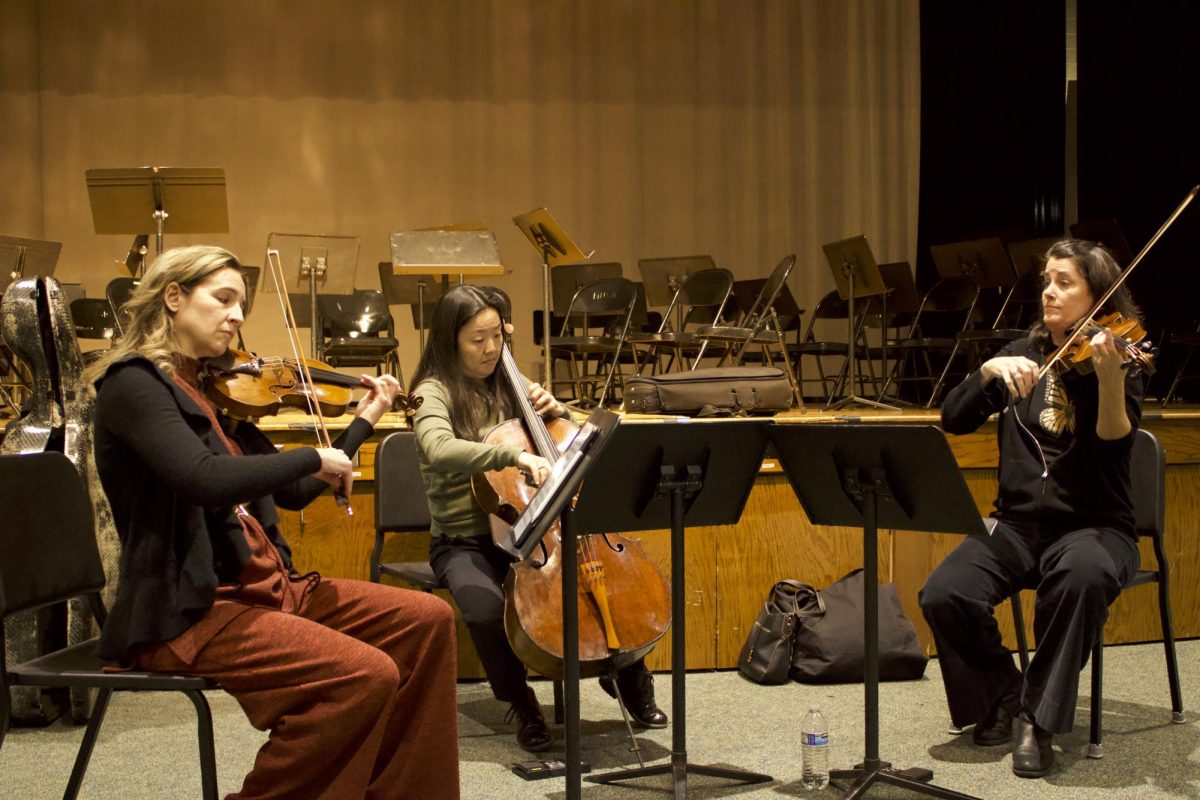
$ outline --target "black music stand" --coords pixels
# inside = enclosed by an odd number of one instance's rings
[[[311,358],[322,360],[323,338],[317,301],[317,294],[349,294],[353,292],[361,240],[356,236],[273,232],[268,235],[265,268],[271,277],[262,281],[261,292],[275,294],[285,290],[295,318],[293,323],[298,327],[309,327],[311,331]],[[272,262],[273,256],[276,260],[275,266],[281,267],[286,287],[278,287]]]
[[[888,289],[884,283],[876,262],[865,235],[861,235],[822,246],[835,280],[840,297],[848,302],[847,377],[848,392],[845,397],[828,407],[836,410],[855,404],[890,410],[899,410],[896,406],[860,397],[854,394],[858,380],[857,372],[858,338],[859,327],[855,307],[855,299],[887,294]]]
[[[1040,273],[1044,265],[1043,257],[1049,248],[1058,241],[1062,240],[1063,236],[1053,236],[1013,242],[1008,244],[1008,251],[1016,276],[1018,280],[1029,272],[1034,271]]]
[[[229,233],[226,199],[225,176],[222,168],[139,167],[112,169],[89,169],[85,172],[95,234],[141,234],[152,225],[156,233],[156,254],[162,253],[164,234],[169,220],[172,233]]]
[[[638,259],[638,267],[643,279],[647,307],[669,307],[676,293],[691,274],[702,270],[715,268],[716,264],[711,255],[702,255]],[[683,310],[679,307],[675,330],[683,331]]]
[[[931,246],[930,250],[940,278],[949,278],[964,276],[972,278],[981,289],[993,289],[1011,286],[1018,276],[1010,263],[1003,244],[998,237],[981,239]]]
[[[410,305],[414,327],[419,333],[419,354],[423,353],[425,345],[425,333],[431,321],[432,311],[438,300],[448,289],[448,275],[442,275],[440,280],[434,274],[395,274],[393,261],[385,261],[378,264],[381,287],[389,305]]]
[[[688,763],[686,749],[686,713],[685,526],[734,525],[740,517],[761,464],[770,422],[762,419],[676,422],[625,422],[618,426],[589,472],[573,511],[564,514],[563,575],[569,574],[565,554],[575,552],[570,539],[579,534],[670,529],[671,541],[672,636],[672,749],[670,763],[588,776],[588,781],[607,784],[659,774],[671,774],[673,797],[686,798],[688,773],[728,779],[742,783],[764,783],[773,780],[769,775]],[[578,693],[567,682],[567,799],[579,798]]]
[[[848,770],[833,770],[831,778],[852,780],[846,798],[862,797],[874,782],[891,784],[933,797],[973,800],[971,796],[923,782],[893,768],[890,763],[880,760],[878,749],[878,528],[988,536],[981,517],[943,433],[935,426],[889,425],[774,425],[770,434],[782,465],[805,512],[812,524],[862,527],[863,531],[864,565],[865,734],[866,751],[862,764]]]
[[[543,317],[542,322],[543,376],[542,384],[549,387],[553,385],[552,365],[550,341],[552,335],[550,318],[552,307],[550,268],[556,266],[583,261],[592,257],[594,250],[585,254],[570,238],[545,207],[541,207],[515,217],[513,221],[543,258]]]

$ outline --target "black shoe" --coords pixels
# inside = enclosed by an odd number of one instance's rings
[[[987,747],[1007,744],[1012,738],[1014,718],[1020,713],[1019,695],[1015,686],[1000,696],[983,718],[975,726],[972,736],[975,745]]]
[[[1013,751],[1013,771],[1015,775],[1025,778],[1040,778],[1047,774],[1052,768],[1054,757],[1052,746],[1053,734],[1039,727],[1030,717],[1027,712],[1023,712],[1016,718],[1015,733],[1015,743]]]
[[[640,726],[657,729],[665,728],[669,722],[666,714],[656,705],[654,693],[652,674],[642,665],[640,669],[626,669],[618,672],[615,686],[612,678],[606,675],[600,677],[599,682],[602,689],[611,697],[616,698],[616,688],[619,687],[622,701],[633,720]]]
[[[535,694],[531,687],[526,687],[527,697],[513,703],[505,719],[506,723],[511,722],[515,715],[517,722],[517,731],[516,736],[519,746],[530,753],[546,751],[552,745],[552,735],[546,723]]]

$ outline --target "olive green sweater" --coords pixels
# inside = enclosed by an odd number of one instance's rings
[[[506,445],[492,445],[460,439],[455,435],[450,418],[450,405],[445,387],[437,380],[431,379],[422,382],[414,392],[424,398],[414,417],[413,424],[420,450],[420,466],[432,519],[431,532],[434,536],[459,537],[486,535],[490,529],[487,517],[474,498],[471,487],[471,476],[475,473],[516,466],[521,449]],[[489,421],[480,432],[480,437],[500,419]]]

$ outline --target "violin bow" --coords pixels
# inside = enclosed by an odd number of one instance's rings
[[[1108,300],[1113,296],[1129,275],[1179,217],[1200,191],[1200,185],[1196,185],[1187,195],[1176,209],[1151,238],[1104,294],[1097,300],[1089,313],[1073,326],[1072,331],[1040,369],[1037,378],[1039,382],[1051,368],[1064,356],[1079,337],[1083,335]]]
[[[289,296],[286,290],[280,253],[278,249],[268,248],[266,252],[266,261],[278,296],[291,349],[297,365],[297,369],[305,385],[304,395],[311,414],[316,419],[318,443],[325,448],[332,448],[331,440],[321,407],[316,395],[315,385],[307,362],[305,358]],[[343,487],[334,491],[337,505],[345,505],[348,516],[353,516],[353,510],[350,505],[348,496]]]

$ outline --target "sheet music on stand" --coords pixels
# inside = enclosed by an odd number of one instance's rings
[[[493,540],[498,547],[518,559],[525,559],[535,551],[546,532],[558,519],[566,505],[575,494],[590,465],[603,449],[610,435],[619,425],[619,416],[603,409],[597,409],[586,420],[568,446],[552,467],[549,475],[510,530],[503,530],[504,523],[493,517]]]
[[[61,243],[20,237],[0,235],[0,294],[14,281],[29,276],[52,277],[61,249]]]

